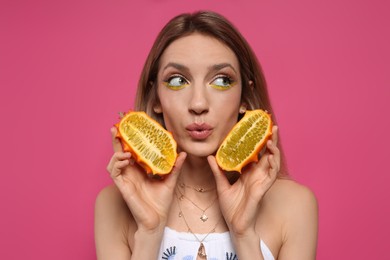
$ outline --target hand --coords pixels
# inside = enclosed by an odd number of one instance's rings
[[[117,130],[114,126],[111,130],[114,153],[107,167],[108,172],[121,193],[129,208],[137,224],[139,230],[147,232],[153,232],[164,227],[170,206],[173,199],[174,190],[181,167],[186,157],[186,153],[180,153],[177,159],[174,167],[171,173],[163,180],[156,180],[149,178],[146,174],[145,170],[135,163],[130,153],[124,152],[120,141],[116,136]]]
[[[275,180],[280,169],[280,152],[277,146],[278,136],[278,128],[274,125],[273,130],[272,139],[267,141],[266,150],[258,162],[252,163],[246,167],[238,180],[231,186],[225,175],[217,164],[214,156],[209,156],[208,160],[215,177],[221,210],[230,231],[234,235],[243,235],[254,231],[255,222],[259,204],[266,191],[271,187]]]

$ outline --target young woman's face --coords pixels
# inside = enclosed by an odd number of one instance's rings
[[[233,51],[221,42],[211,37],[195,33],[177,40],[170,44],[161,57],[157,80],[159,103],[154,105],[154,111],[163,114],[166,128],[172,133],[180,149],[190,154],[202,157],[212,154],[217,150],[220,144],[237,121],[241,102],[241,82],[239,62]]]

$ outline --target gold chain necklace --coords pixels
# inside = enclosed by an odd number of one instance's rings
[[[180,199],[177,193],[175,193],[176,195],[178,206],[180,211],[178,216],[181,218],[182,217],[185,224],[188,229],[188,232],[190,232],[200,244],[197,255],[202,259],[206,259],[207,260],[207,256],[203,242],[211,233],[215,232],[216,228],[220,222],[222,218],[221,216],[220,218],[213,228],[201,239],[199,239],[197,235],[193,232],[188,223],[181,208]]]
[[[183,194],[183,193],[178,190],[178,191],[180,195],[179,199],[181,202],[184,198],[186,199],[190,202],[196,207],[200,210],[202,211],[202,213],[200,217],[200,219],[202,222],[206,222],[208,220],[208,216],[205,213],[210,207],[214,205],[214,204],[218,198],[218,196],[216,196],[212,202],[205,208],[204,209],[199,206],[189,198]]]
[[[205,189],[201,187],[195,187],[185,184],[180,178],[179,180],[179,186],[184,189],[185,188],[189,188],[201,193],[209,192],[215,190],[215,188]]]

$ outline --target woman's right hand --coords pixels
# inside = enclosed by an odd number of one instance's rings
[[[107,167],[108,172],[125,200],[135,220],[138,227],[138,231],[150,233],[162,231],[166,223],[168,214],[174,195],[174,191],[181,167],[186,157],[186,153],[180,153],[177,159],[174,167],[171,173],[162,180],[157,180],[149,178],[145,172],[145,170],[135,163],[130,153],[124,152],[120,141],[116,136],[117,130],[114,126],[111,130],[114,153]]]

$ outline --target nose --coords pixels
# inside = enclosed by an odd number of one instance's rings
[[[209,102],[207,92],[205,86],[198,84],[200,85],[193,86],[192,90],[192,94],[189,103],[189,111],[192,113],[196,114],[200,114],[208,112],[209,108]]]

